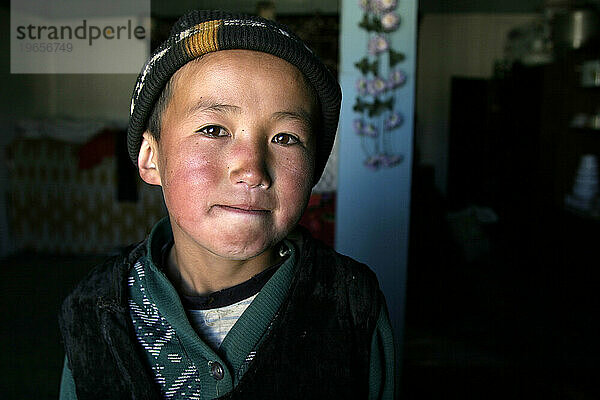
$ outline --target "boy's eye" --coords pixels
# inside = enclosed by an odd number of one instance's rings
[[[197,130],[196,132],[208,137],[224,137],[228,136],[228,132],[222,127],[217,125],[208,125]]]
[[[297,137],[291,134],[285,133],[279,133],[273,137],[272,142],[281,145],[287,146],[299,143],[300,141]]]

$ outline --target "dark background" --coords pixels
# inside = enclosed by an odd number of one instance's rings
[[[600,90],[579,88],[578,68],[582,61],[598,58],[600,47],[590,42],[584,49],[564,53],[551,64],[533,67],[516,65],[501,75],[487,78],[453,77],[451,82],[448,136],[447,188],[440,188],[436,181],[437,170],[415,148],[401,395],[404,399],[460,397],[470,399],[511,398],[588,399],[600,398],[594,366],[598,353],[598,265],[597,244],[600,237],[600,220],[565,208],[563,198],[570,191],[581,154],[600,154],[600,137],[598,131],[569,129],[570,118],[582,109],[593,111],[600,105]],[[0,259],[0,308],[3,322],[0,331],[0,399],[57,398],[63,355],[56,318],[60,302],[78,280],[106,255],[60,255],[23,251]],[[339,13],[282,13],[278,18],[302,34],[336,69]],[[542,1],[420,1],[420,17],[433,13],[530,13],[541,11]],[[0,73],[6,83],[0,108],[2,118],[8,121],[28,115],[28,94],[36,92],[26,76],[10,77],[8,57],[1,58]],[[172,20],[174,12],[164,12],[164,5],[156,4],[158,26]],[[325,230],[332,225],[333,204],[327,201],[325,219],[318,221]],[[491,208],[498,219],[493,222],[478,214],[474,206]],[[9,2],[3,0],[1,9],[7,38],[9,25]],[[190,2],[181,2],[181,9],[187,9]]]

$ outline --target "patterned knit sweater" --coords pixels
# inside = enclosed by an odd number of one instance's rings
[[[279,308],[288,294],[297,263],[297,243],[290,246],[296,250],[272,276],[226,336],[219,348],[215,349],[199,337],[189,321],[178,294],[165,275],[157,266],[160,249],[167,240],[172,240],[168,220],[162,220],[154,229],[147,242],[147,254],[139,259],[129,271],[128,287],[129,293],[129,310],[137,339],[164,398],[211,399],[233,391],[251,364],[257,350],[268,333]],[[369,380],[369,399],[392,399],[393,385],[393,345],[387,313],[382,309],[373,337],[371,349],[371,364]],[[76,399],[75,383],[66,362],[61,387],[61,399]],[[318,309],[314,316],[318,319]]]

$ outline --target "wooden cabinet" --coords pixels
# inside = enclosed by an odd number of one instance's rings
[[[455,209],[473,203],[490,206],[501,214],[519,219],[534,215],[541,218],[564,209],[565,196],[572,191],[581,156],[594,153],[600,160],[600,130],[589,127],[574,126],[578,119],[600,115],[600,87],[581,87],[581,67],[587,60],[600,59],[600,53],[588,50],[570,53],[548,65],[532,67],[516,65],[504,77],[490,80],[461,78],[453,78],[450,123],[448,182],[448,201]]]

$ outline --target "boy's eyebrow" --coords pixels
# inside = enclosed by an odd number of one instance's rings
[[[210,101],[203,101],[201,100],[189,108],[188,112],[192,114],[199,111],[202,112],[209,111],[231,113],[241,113],[242,107],[238,106]],[[296,120],[306,125],[310,129],[312,129],[313,125],[311,114],[302,108],[299,108],[295,110],[288,110],[273,112],[272,117],[276,121],[287,119]]]
[[[313,122],[312,124],[312,119],[310,113],[303,109],[300,108],[296,110],[286,111],[280,111],[273,113],[272,117],[276,120],[289,119],[296,120],[307,125],[308,128],[312,128]]]
[[[189,113],[192,114],[198,111],[211,111],[233,113],[238,113],[241,111],[241,107],[233,105],[219,103],[210,101],[206,102],[202,101],[199,101],[188,110]]]

